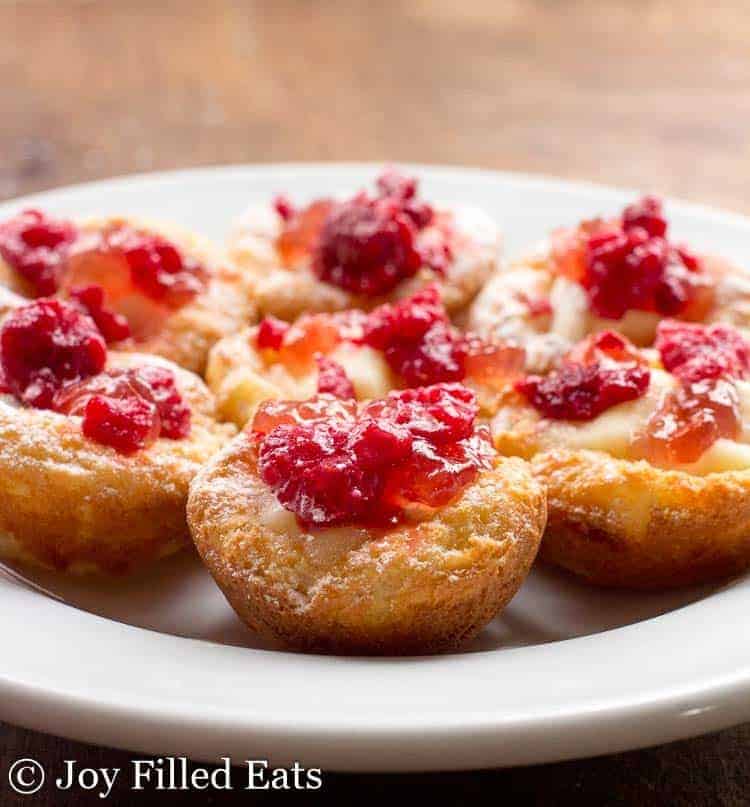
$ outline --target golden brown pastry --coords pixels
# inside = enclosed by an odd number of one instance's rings
[[[252,424],[202,470],[192,484],[187,513],[192,535],[201,557],[239,616],[254,630],[294,648],[349,653],[405,654],[445,651],[467,643],[513,597],[533,562],[545,519],[544,493],[522,460],[497,458],[485,431],[474,426],[477,407],[473,394],[461,385],[440,385],[397,393],[363,406],[326,395],[301,403],[271,402],[260,408]]]

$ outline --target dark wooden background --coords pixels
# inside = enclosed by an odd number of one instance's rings
[[[62,184],[131,172],[230,162],[288,160],[415,160],[529,171],[647,188],[750,213],[750,3],[746,0],[427,0],[341,2],[317,0],[114,0],[99,3],[68,0],[0,0],[0,199]],[[687,742],[608,758],[501,772],[399,777],[329,777],[319,800],[335,794],[359,801],[395,795],[456,804],[522,799],[526,803],[741,805],[750,804],[750,726]],[[30,755],[53,767],[73,757],[85,765],[124,765],[128,754],[89,747],[0,725],[0,804],[17,804],[4,782],[11,761]],[[151,801],[224,802],[223,794],[151,794]],[[98,803],[93,795],[64,799],[46,790],[25,804]],[[124,789],[110,801],[131,802]]]

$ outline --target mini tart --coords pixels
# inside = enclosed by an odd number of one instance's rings
[[[467,642],[510,601],[524,580],[534,560],[545,519],[544,493],[521,460],[499,458],[494,469],[483,472],[455,503],[441,509],[428,521],[395,527],[375,534],[362,527],[337,527],[306,532],[291,513],[280,506],[270,489],[260,480],[250,458],[248,438],[241,434],[194,478],[188,503],[188,520],[199,554],[234,609],[252,630],[296,648],[346,653],[401,654],[447,651]]]
[[[588,422],[546,419],[515,392],[509,394],[491,424],[494,443],[501,454],[528,458],[537,479],[547,487],[549,518],[539,557],[576,573],[590,583],[610,587],[657,590],[717,580],[740,572],[750,567],[750,382],[736,381],[741,407],[742,431],[737,441],[720,438],[695,463],[667,468],[658,467],[645,460],[633,458],[630,447],[631,436],[639,431],[676,383],[673,376],[653,366],[648,391],[643,397],[614,406]]]
[[[446,308],[453,313],[465,308],[474,298],[487,280],[498,267],[502,248],[502,238],[494,222],[481,210],[471,207],[456,207],[437,212],[452,218],[452,225],[458,237],[453,252],[453,256],[444,276],[425,266],[414,275],[402,281],[388,295],[374,296],[357,295],[319,279],[311,269],[309,257],[292,266],[285,266],[276,245],[284,221],[271,203],[249,206],[237,221],[228,243],[229,256],[248,275],[255,289],[255,298],[262,314],[269,314],[290,321],[307,312],[328,312],[358,308],[368,310],[386,302],[407,297],[431,283],[438,284]]]
[[[161,439],[129,457],[85,437],[81,430],[81,418],[38,409],[20,407],[8,394],[0,398],[0,558],[75,574],[124,574],[178,551],[190,542],[184,511],[190,481],[204,462],[233,435],[233,427],[215,422],[213,397],[198,377],[162,358],[142,354],[110,352],[108,364],[109,368],[135,368],[145,365],[156,365],[173,371],[181,394],[190,407],[192,424],[189,436],[180,440]]]
[[[117,350],[151,353],[164,357],[198,374],[203,373],[210,348],[220,339],[255,319],[256,310],[246,278],[218,248],[205,238],[169,225],[158,224],[129,217],[112,216],[82,220],[74,223],[77,235],[73,248],[89,237],[113,229],[124,227],[149,235],[161,236],[173,244],[186,256],[200,263],[207,271],[207,282],[204,290],[183,306],[169,313],[159,331],[145,339],[129,339],[116,343]],[[37,296],[28,282],[0,258],[0,284],[20,296],[26,298]]]
[[[510,380],[523,370],[524,351],[512,345],[491,344],[458,330],[450,321],[436,286],[432,285],[405,299],[364,312],[358,310],[306,315],[290,324],[268,316],[259,325],[222,340],[211,350],[206,375],[207,383],[217,397],[220,415],[241,427],[251,417],[259,403],[270,398],[304,400],[319,391],[334,392],[340,397],[352,397],[360,401],[385,397],[390,390],[423,387],[436,383],[463,382],[477,394],[483,412],[491,413]]]
[[[576,343],[587,336],[608,329],[615,329],[635,345],[645,348],[653,344],[658,324],[667,316],[654,311],[631,308],[618,320],[596,314],[584,286],[562,273],[555,258],[553,237],[493,276],[474,301],[465,319],[466,326],[485,338],[511,341],[526,347],[527,367],[531,372],[543,372],[550,368]],[[713,283],[713,292],[709,302],[688,306],[683,314],[675,313],[668,316],[704,323],[727,322],[741,329],[750,329],[750,272],[715,256],[703,255],[698,258],[704,268],[705,277]],[[598,224],[598,220],[581,225]]]

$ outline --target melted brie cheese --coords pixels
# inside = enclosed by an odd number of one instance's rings
[[[385,397],[396,385],[395,379],[381,352],[367,346],[344,342],[329,354],[329,358],[342,366],[354,387],[356,395],[359,400],[379,398]]]

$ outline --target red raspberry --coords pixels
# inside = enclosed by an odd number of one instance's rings
[[[464,338],[451,326],[440,300],[439,290],[431,285],[411,297],[394,304],[386,304],[372,311],[365,326],[364,343],[383,352],[386,360],[393,371],[402,376],[408,386],[421,386],[436,383],[462,380],[466,374],[464,364],[467,353]]]
[[[207,280],[206,269],[195,260],[186,256],[173,244],[160,235],[143,233],[124,227],[111,233],[109,237],[110,247],[121,251],[129,266],[132,282],[144,295],[173,309],[177,309],[185,305],[204,290]]]
[[[51,408],[56,393],[66,385],[72,384],[101,372],[106,362],[106,345],[94,322],[73,304],[53,299],[41,299],[15,310],[6,320],[0,332],[0,359],[7,385],[16,397],[28,405],[40,408]]]
[[[256,338],[256,344],[259,349],[268,349],[279,350],[282,344],[285,335],[289,329],[289,324],[272,316],[266,316],[259,322]]]
[[[695,462],[720,438],[737,439],[741,429],[741,409],[739,397],[735,386],[731,381],[723,378],[708,378],[703,380],[686,382],[670,393],[650,419],[643,433],[634,440],[634,452],[654,464],[665,466]]]
[[[323,225],[317,245],[313,252],[313,269],[320,279],[353,293],[371,296],[385,294],[403,280],[414,275],[422,265],[422,259],[416,245],[416,228],[411,217],[405,214],[398,202],[391,199],[372,199],[363,193],[346,202],[336,205]]]
[[[417,181],[391,170],[384,173],[377,181],[378,196],[372,197],[363,192],[346,201],[334,205],[325,219],[312,253],[312,269],[323,280],[353,293],[374,296],[387,293],[405,279],[412,276],[423,266],[431,266],[435,271],[444,272],[451,258],[451,251],[444,238],[418,243],[418,233],[433,223],[435,217],[432,207],[417,200]]]
[[[630,345],[620,336],[611,332],[604,332],[582,343],[554,370],[545,376],[529,375],[516,383],[516,389],[539,411],[547,418],[570,420],[591,420],[606,410],[623,402],[636,399],[645,394],[650,382],[650,372],[646,363],[635,357]]]
[[[54,409],[62,414],[83,416],[83,432],[90,438],[128,454],[152,444],[158,437],[177,439],[185,438],[190,432],[191,411],[177,389],[174,375],[170,370],[153,365],[147,365],[137,368],[107,370],[93,377],[61,390],[55,397]],[[129,415],[132,422],[128,424]]]
[[[459,385],[439,385],[429,388],[393,393],[384,400],[373,402],[358,413],[336,413],[285,420],[265,433],[256,432],[259,475],[272,489],[282,505],[296,514],[303,525],[317,527],[348,523],[379,525],[396,522],[402,515],[405,507],[412,503],[435,507],[442,506],[455,499],[483,468],[491,467],[493,452],[486,431],[474,431],[477,403],[472,393]]]
[[[79,304],[82,308],[94,321],[107,343],[118,342],[128,338],[131,333],[130,327],[126,317],[113,311],[105,305],[105,290],[99,285],[93,284],[86,286],[73,288],[70,292],[70,298]]]
[[[52,295],[58,290],[67,252],[77,235],[75,227],[68,221],[53,219],[36,210],[26,210],[15,217],[0,224],[0,257],[30,284],[36,297]]]
[[[158,434],[158,415],[155,417],[155,404],[137,395],[120,398],[115,398],[97,394],[89,397],[83,411],[82,431],[86,437],[98,443],[108,446],[125,455],[141,450],[153,441],[155,430]]]
[[[136,370],[138,378],[146,384],[158,409],[161,423],[160,436],[170,439],[183,439],[189,435],[191,427],[191,410],[189,406],[184,400],[177,387],[174,373],[169,369],[153,365],[144,365]]]
[[[736,330],[729,325],[717,324],[708,326],[667,320],[659,324],[655,344],[665,369],[685,382],[693,382],[725,376],[743,379],[750,377],[750,343]]]
[[[353,401],[356,397],[354,388],[343,367],[335,361],[323,356],[316,357],[318,368],[318,374],[317,393],[322,394],[330,394],[340,399]]]
[[[662,201],[656,196],[645,196],[634,203],[626,207],[622,215],[623,229],[627,231],[635,227],[645,229],[650,236],[664,237],[667,230],[667,222],[663,212]]]

